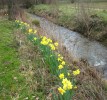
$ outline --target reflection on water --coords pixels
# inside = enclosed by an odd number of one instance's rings
[[[33,18],[35,18],[39,20],[40,21],[40,25],[43,30],[45,30],[48,35],[52,36],[58,40],[60,40],[61,44],[62,42],[63,44],[66,48],[69,53],[72,54],[73,57],[81,59],[80,58],[86,59],[89,63],[89,64],[98,68],[100,68],[104,70],[104,77],[107,78],[107,48],[95,41],[91,41],[81,35],[77,33],[67,29],[68,28],[61,27],[57,25],[56,25],[49,21],[44,18],[36,16],[37,15],[29,15]]]

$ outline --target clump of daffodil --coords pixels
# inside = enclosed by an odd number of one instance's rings
[[[58,90],[60,94],[61,92],[62,96],[65,92],[65,90],[63,88],[59,87]]]
[[[80,74],[80,70],[78,69],[74,71],[73,72],[74,77],[75,76]]]
[[[43,38],[42,36],[41,44],[44,45],[48,45],[49,41],[45,36]]]
[[[66,78],[62,80],[63,88],[65,90],[69,90],[73,88],[73,86],[71,82],[69,81],[71,80],[69,80]]]
[[[50,50],[55,50],[56,49],[53,43],[52,44],[52,40],[44,36],[43,38],[42,36],[41,44],[43,45],[47,45],[52,49]]]
[[[56,77],[59,77],[60,81],[60,85],[61,85],[58,89],[59,93],[64,96],[68,96],[67,97],[68,98],[71,98],[71,93],[73,89],[77,89],[77,86],[68,79],[70,75],[70,74],[67,69],[65,65],[66,65],[66,63],[63,58],[64,57],[60,55],[62,54],[58,54],[56,57],[56,55],[54,56],[53,52],[50,52],[57,49],[55,48],[57,48],[59,44],[57,42],[53,43],[53,41],[49,38],[48,38],[45,36],[40,36],[39,39],[37,35],[36,37],[37,30],[33,30],[33,29],[28,27],[31,26],[25,22],[19,21],[20,20],[15,20],[17,27],[20,27],[22,31],[23,30],[25,29],[24,33],[25,32],[29,34],[28,36],[30,37],[31,41],[35,42],[35,45],[37,41],[37,44],[40,48],[40,50],[43,50],[44,55],[46,58],[45,62],[48,64],[51,64],[48,66],[52,66],[50,68],[51,73],[58,76]],[[73,75],[75,76],[79,74],[80,74],[80,70],[78,69],[74,71],[73,70]],[[47,47],[51,48],[49,49],[47,49]],[[63,95],[65,94],[67,93],[67,95]],[[48,52],[47,50],[48,50],[50,51]],[[66,99],[69,100],[71,99]],[[30,36],[31,34],[31,38]],[[65,98],[67,98],[65,97],[63,97]],[[69,91],[71,92],[68,92]]]

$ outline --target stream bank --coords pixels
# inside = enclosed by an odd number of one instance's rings
[[[76,59],[83,59],[87,60],[90,65],[96,67],[98,69],[102,70],[104,74],[103,78],[107,78],[107,48],[101,44],[95,41],[91,41],[86,38],[78,33],[76,32],[74,32],[68,29],[57,25],[53,23],[42,17],[37,16],[33,14],[29,14],[29,15],[32,19],[36,19],[40,21],[40,27],[44,30],[46,31],[47,35],[54,37],[57,41],[60,41],[69,53],[70,54]]]

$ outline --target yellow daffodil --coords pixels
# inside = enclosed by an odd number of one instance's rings
[[[61,65],[59,65],[58,68],[61,69],[64,67]]]
[[[59,57],[62,55],[58,54],[58,58]]]
[[[77,86],[74,86],[74,89],[77,89]]]
[[[60,79],[63,79],[64,78],[64,74],[62,72],[59,76]]]
[[[58,45],[57,41],[56,43],[54,43],[55,46],[59,46]]]
[[[65,65],[65,61],[61,61],[63,62],[60,64]]]
[[[58,57],[58,61],[62,61],[63,59],[63,57]]]
[[[52,40],[50,39],[47,40],[51,43],[52,43]]]
[[[35,30],[34,32],[36,35],[37,31],[37,30]]]
[[[67,78],[64,78],[62,81],[63,84],[66,84],[68,82]]]
[[[72,89],[73,86],[71,82],[66,78],[62,80],[63,88],[64,90],[68,90]]]
[[[28,31],[30,34],[33,30],[34,29],[29,29]]]
[[[60,87],[58,89],[59,93],[61,93],[63,95],[65,92],[65,90]]]
[[[21,22],[22,25],[24,22]]]
[[[68,74],[69,77],[70,75],[70,73],[66,73]]]
[[[25,26],[27,26],[27,23],[24,23]]]
[[[80,70],[78,69],[74,71],[73,72],[74,77],[75,76],[79,74],[80,74]]]
[[[55,46],[53,44],[49,44],[49,45],[51,48],[51,50],[55,50]]]

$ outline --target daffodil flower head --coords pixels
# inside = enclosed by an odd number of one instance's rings
[[[58,43],[56,42],[53,44],[56,46],[58,46]]]
[[[58,58],[59,57],[62,55],[58,54]]]
[[[63,88],[59,87],[58,90],[60,94],[61,92],[62,96],[65,92],[65,90]]]
[[[66,78],[62,80],[63,88],[64,90],[68,90],[72,89],[73,86],[71,82],[69,81],[71,80],[69,80]]]
[[[37,32],[37,30],[35,30],[34,33],[35,35]]]
[[[60,79],[63,79],[64,77],[64,73],[61,73],[59,76]]]
[[[63,65],[59,65],[58,68],[58,69],[62,69],[63,67]]]
[[[80,70],[78,69],[74,71],[73,72],[74,77],[75,76],[79,74],[80,74]]]
[[[77,89],[77,86],[74,86],[74,89]]]
[[[50,50],[55,50],[55,46],[53,44],[49,44],[49,47],[52,49]]]
[[[60,64],[65,65],[65,61],[61,61],[63,62]]]
[[[33,32],[33,29],[29,29],[28,32],[31,33]]]
[[[67,75],[70,76],[70,73],[68,71]]]

